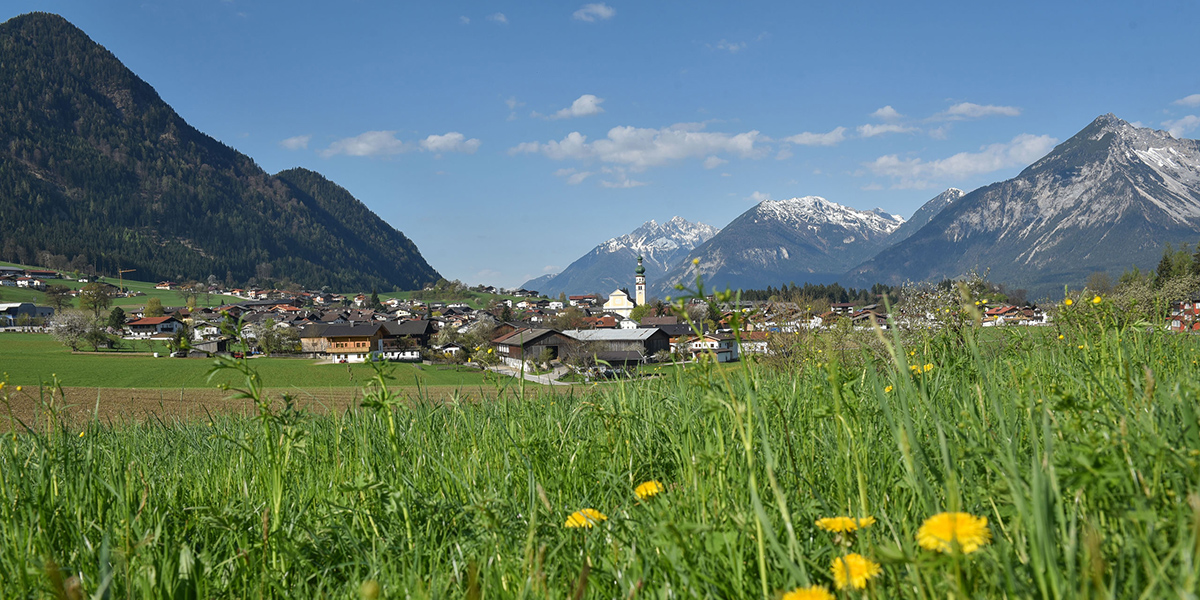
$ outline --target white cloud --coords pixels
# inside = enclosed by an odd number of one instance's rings
[[[542,273],[545,274],[557,273],[561,271],[562,267],[553,265],[547,265],[542,268]]]
[[[563,168],[554,172],[555,176],[565,178],[568,185],[577,185],[596,173],[588,171],[578,171],[573,168]]]
[[[307,149],[307,148],[312,135],[302,135],[284,139],[278,144],[285,149],[290,150],[296,150]]]
[[[947,126],[943,125],[928,131],[929,136],[934,139],[943,140],[948,139],[948,131]]]
[[[1173,105],[1186,106],[1193,107],[1200,106],[1200,94],[1193,94],[1172,102]]]
[[[888,121],[897,119],[903,117],[903,116],[890,105],[887,105],[873,112],[870,116],[882,120]]]
[[[980,105],[968,102],[964,102],[953,105],[946,110],[933,116],[934,120],[959,120],[998,116],[1007,116],[1014,117],[1020,115],[1021,109],[1016,107],[991,105]]]
[[[470,18],[466,16],[460,16],[459,19],[461,24],[465,25],[469,25],[470,23]]]
[[[874,161],[865,165],[873,174],[891,177],[899,181],[892,187],[903,188],[927,188],[934,182],[946,182],[1010,167],[1027,165],[1046,154],[1057,143],[1057,139],[1044,135],[1020,134],[1009,143],[999,143],[986,146],[976,153],[964,152],[942,159],[927,161],[918,158],[901,159],[896,155],[881,156]]]
[[[730,162],[717,156],[708,156],[703,162],[703,167],[706,169],[713,169]]]
[[[762,202],[771,200],[771,194],[755,191],[746,198],[746,200],[753,202],[757,204]]]
[[[830,146],[835,145],[845,140],[846,127],[838,127],[826,133],[819,133],[805,132],[784,138],[784,141],[794,144],[809,146]]]
[[[779,150],[775,156],[776,160],[785,160],[790,158],[794,156],[794,153],[790,149],[790,148],[785,146]]]
[[[600,106],[604,99],[591,94],[585,94],[574,100],[570,107],[564,108],[551,115],[547,116],[548,119],[561,119],[588,116],[602,113],[605,111]]]
[[[871,183],[860,188],[864,191],[877,191],[885,189],[881,184],[875,183]]]
[[[1179,119],[1164,121],[1162,124],[1172,136],[1179,138],[1200,126],[1200,117],[1193,115],[1189,115]]]
[[[489,20],[497,23],[504,24],[508,24],[508,19],[504,13],[497,12],[493,14],[486,17]]]
[[[512,96],[505,101],[506,106],[509,108],[510,112],[507,118],[508,121],[513,121],[518,119],[516,109],[525,105],[525,103],[518,100],[515,96]]]
[[[740,51],[746,48],[747,46],[746,42],[732,42],[722,39],[714,46],[716,49],[729,51],[731,54],[735,54]]]
[[[860,136],[864,138],[868,138],[890,133],[908,133],[916,130],[914,127],[897,124],[865,124],[857,127],[857,131]]]
[[[626,169],[622,167],[603,167],[602,172],[613,177],[613,179],[600,182],[602,186],[608,188],[630,188],[643,186],[648,184],[648,182],[638,181],[631,179],[627,176]]]
[[[392,155],[411,150],[410,146],[395,137],[395,131],[369,131],[356,136],[335,141],[327,148],[319,153],[326,158],[336,155],[343,154],[350,156],[373,156]]]
[[[449,132],[443,135],[430,135],[419,142],[421,149],[435,153],[456,152],[460,152],[469,154],[473,154],[481,144],[480,140],[474,138],[468,139],[462,134],[458,132]]]
[[[572,16],[573,19],[586,22],[594,22],[600,20],[606,20],[611,18],[616,15],[616,10],[602,2],[598,3],[594,3],[586,4],[574,12]]]
[[[627,126],[614,127],[608,131],[607,137],[590,142],[584,134],[572,132],[559,141],[552,140],[544,143],[526,142],[509,149],[509,154],[540,153],[554,160],[592,160],[624,166],[635,172],[651,167],[693,158],[698,159],[721,154],[730,154],[746,158],[760,158],[767,151],[760,143],[770,141],[757,130],[734,134],[701,131],[705,125],[696,123],[681,123],[660,129],[638,128]]]

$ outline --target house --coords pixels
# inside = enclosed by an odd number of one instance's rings
[[[381,324],[375,323],[364,324],[350,323],[338,325],[327,325],[323,335],[327,345],[324,353],[335,362],[366,362],[368,356],[374,352],[378,351],[379,343],[387,331]]]
[[[16,283],[16,287],[44,290],[45,288],[45,283],[41,280],[33,277],[26,276],[17,278]]]
[[[155,287],[155,289],[160,290],[174,290],[178,288],[178,284],[174,282],[165,281],[163,282],[159,282]]]
[[[1171,307],[1170,321],[1168,326],[1171,331],[1183,332],[1186,331],[1200,331],[1200,292],[1199,292],[1182,301],[1175,302]]]
[[[431,336],[437,332],[433,321],[424,319],[399,322],[389,322],[383,323],[386,333],[383,345],[388,346],[388,342],[403,339],[408,339],[412,343],[405,343],[404,347],[428,347]]]
[[[636,350],[644,357],[648,357],[660,351],[669,350],[670,346],[670,338],[668,334],[659,328],[639,328],[637,329],[603,329],[581,330],[566,330],[563,334],[582,343],[592,343],[598,346],[597,351],[627,351]]]
[[[145,317],[133,320],[126,324],[133,337],[149,337],[158,334],[174,334],[184,328],[184,323],[172,316],[164,316],[162,317]]]
[[[30,269],[25,271],[25,275],[38,279],[60,279],[61,277],[57,271],[49,270],[36,270]]]
[[[551,360],[559,358],[567,348],[574,345],[575,341],[570,337],[553,329],[537,328],[520,328],[493,339],[491,343],[495,345],[496,352],[505,363],[515,368],[521,368],[524,361],[539,359],[548,349]]]
[[[622,290],[618,289],[613,291],[603,306],[605,312],[610,312],[625,318],[629,317],[636,305],[630,298],[628,294]]]
[[[713,355],[719,363],[731,362],[739,359],[739,353],[734,336],[727,333],[707,333],[700,336],[694,336],[686,341],[685,350],[695,358]]]
[[[592,294],[588,294],[586,295],[574,295],[568,297],[568,301],[571,306],[594,306],[600,303],[598,295]]]
[[[22,315],[27,315],[30,319],[41,318],[48,318],[53,315],[54,309],[50,307],[37,307],[32,303],[24,302],[22,303],[4,303],[0,304],[0,326],[14,326]]]

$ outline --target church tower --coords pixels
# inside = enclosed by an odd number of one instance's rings
[[[642,265],[643,260],[642,256],[637,256],[638,264],[635,270],[635,304],[640,307],[646,303],[646,284],[645,269]]]

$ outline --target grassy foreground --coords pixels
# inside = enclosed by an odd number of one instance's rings
[[[261,402],[260,418],[77,429],[6,436],[0,444],[0,592],[6,598],[74,597],[611,598],[621,597],[775,598],[799,586],[820,585],[845,598],[1192,598],[1200,580],[1200,424],[1197,420],[1197,344],[1193,337],[1080,324],[1053,333],[1013,331],[980,349],[970,331],[893,344],[894,360],[865,360],[865,367],[813,362],[785,374],[757,368],[681,372],[672,378],[599,388],[581,397],[531,396],[488,403],[448,404],[413,401],[376,382],[363,409],[342,415],[314,417]],[[921,547],[917,532],[928,517],[958,511],[987,519],[987,535],[974,553],[962,537],[944,553]],[[832,565],[852,552],[880,565],[863,589],[837,590]],[[832,533],[815,526],[817,518],[839,516],[876,519],[855,533]],[[589,507],[608,517],[589,527],[564,527],[571,514]],[[261,382],[243,366],[231,365],[252,398]],[[639,500],[634,487],[650,479],[662,482],[662,493]]]

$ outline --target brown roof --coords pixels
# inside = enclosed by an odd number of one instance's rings
[[[165,316],[163,317],[145,317],[131,321],[126,325],[157,325],[172,320],[178,320],[170,316]]]

